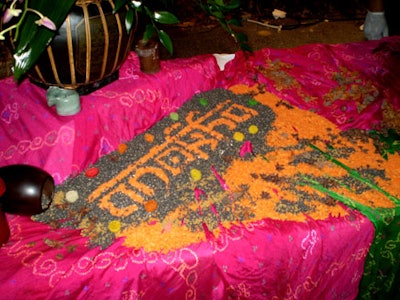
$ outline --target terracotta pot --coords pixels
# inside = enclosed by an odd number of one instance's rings
[[[33,82],[46,88],[50,86],[57,86],[63,88],[76,90],[81,94],[87,94],[113,81],[118,78],[118,71],[131,49],[136,27],[132,29],[128,35],[125,25],[125,11],[113,14],[114,0],[77,0],[70,13],[47,49],[39,59],[37,64],[28,74]]]
[[[15,214],[28,215],[38,214],[48,209],[54,196],[55,186],[53,178],[45,171],[39,168],[27,165],[12,165],[0,168],[0,176],[5,184],[5,192],[0,197],[0,204],[3,212]]]
[[[138,55],[140,62],[140,68],[142,72],[150,74],[157,73],[160,69],[160,64],[158,44],[155,40],[150,40],[145,43],[141,40],[136,44],[135,50]]]

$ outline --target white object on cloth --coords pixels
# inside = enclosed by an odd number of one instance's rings
[[[213,54],[216,59],[218,65],[221,71],[224,71],[225,65],[235,57],[235,54]]]

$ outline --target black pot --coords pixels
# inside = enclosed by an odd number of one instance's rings
[[[63,88],[77,90],[79,94],[87,94],[113,81],[118,79],[118,70],[129,54],[133,40],[136,27],[128,33],[125,24],[125,18],[127,11],[122,9],[117,13],[113,13],[114,4],[115,0],[77,0],[66,19],[47,49],[41,56],[35,66],[28,74],[33,82],[43,87],[56,86]]]
[[[55,185],[53,177],[42,169],[33,166],[25,165],[11,165],[0,168],[0,176],[5,184],[5,192],[0,197],[0,204],[3,212],[8,213],[26,215],[32,215],[41,213],[49,208],[53,198],[55,190]]]

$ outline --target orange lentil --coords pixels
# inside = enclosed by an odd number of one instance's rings
[[[125,153],[128,147],[127,144],[121,143],[123,144],[119,144],[118,147],[118,151],[120,155],[121,153],[121,155]]]
[[[149,143],[153,143],[154,141],[154,137],[153,135],[149,133],[145,133],[144,136],[145,141]]]
[[[393,195],[400,196],[400,171],[393,166],[400,165],[400,155],[391,156],[390,161],[385,161],[375,152],[372,142],[358,142],[348,140],[344,138],[339,141],[331,141],[330,135],[340,135],[340,129],[324,118],[311,112],[295,108],[290,110],[283,105],[276,105],[282,100],[271,93],[257,94],[257,87],[250,88],[256,92],[255,99],[261,104],[270,106],[276,115],[273,125],[275,129],[268,132],[265,137],[265,142],[274,149],[267,153],[260,153],[251,160],[243,160],[238,157],[233,159],[227,169],[220,174],[233,192],[240,195],[234,200],[243,207],[249,208],[254,215],[241,221],[243,226],[251,226],[250,223],[265,219],[304,221],[308,216],[320,221],[333,216],[344,216],[348,214],[344,207],[334,203],[326,204],[314,199],[309,199],[310,205],[316,208],[306,216],[302,213],[278,213],[276,207],[282,198],[293,202],[298,199],[298,195],[287,187],[284,182],[275,183],[270,181],[263,180],[262,174],[277,174],[282,177],[291,178],[300,172],[306,176],[323,176],[340,178],[348,175],[346,171],[331,162],[322,160],[313,165],[301,162],[297,164],[291,163],[295,157],[304,153],[304,149],[286,150],[286,146],[295,146],[298,142],[297,138],[311,139],[316,136],[321,140],[327,140],[335,147],[350,147],[358,150],[346,157],[338,159],[344,164],[354,169],[363,168],[374,168],[380,170],[385,170],[388,180],[376,179],[377,184]],[[154,219],[151,223],[144,221],[138,226],[128,226],[117,235],[126,237],[124,244],[132,247],[143,248],[147,251],[166,252],[208,239],[203,231],[195,232],[186,227],[184,222],[186,210],[179,207],[167,214],[163,220]],[[371,207],[392,207],[393,203],[381,194],[375,191],[369,191],[362,194],[356,194],[344,188],[335,187],[335,191]],[[298,190],[315,195],[315,198],[326,196],[308,185],[298,186]],[[249,94],[249,86],[238,85],[230,88],[235,94]],[[149,200],[143,204],[147,212],[156,211],[158,203],[154,200]],[[189,210],[194,211],[198,210],[199,204],[191,199],[188,203]],[[202,208],[207,209],[212,202],[211,197],[201,201]],[[153,142],[155,137],[147,132],[144,137],[147,142]],[[316,146],[325,151],[327,146],[322,142],[316,142]],[[227,228],[234,226],[232,222],[222,221],[222,225]],[[244,193],[239,193],[242,186],[251,182]],[[212,232],[216,238],[221,233],[220,229],[216,228]],[[213,201],[218,201],[218,197],[214,196]],[[269,159],[263,159],[263,155]]]
[[[153,212],[157,209],[158,205],[157,201],[155,200],[149,200],[144,203],[144,207],[147,212]]]

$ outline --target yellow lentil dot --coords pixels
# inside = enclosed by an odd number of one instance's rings
[[[197,169],[191,169],[190,173],[191,177],[194,181],[197,181],[201,179],[202,175],[201,171]]]
[[[256,125],[252,125],[250,126],[249,126],[248,130],[250,134],[256,134],[258,131],[259,130],[257,126]]]
[[[239,132],[235,132],[233,136],[233,138],[234,140],[239,142],[243,141],[245,136],[244,135],[243,133]]]
[[[119,231],[120,231],[121,227],[121,225],[120,221],[116,220],[112,220],[114,221],[110,221],[108,225],[108,229],[112,232],[115,233]]]

